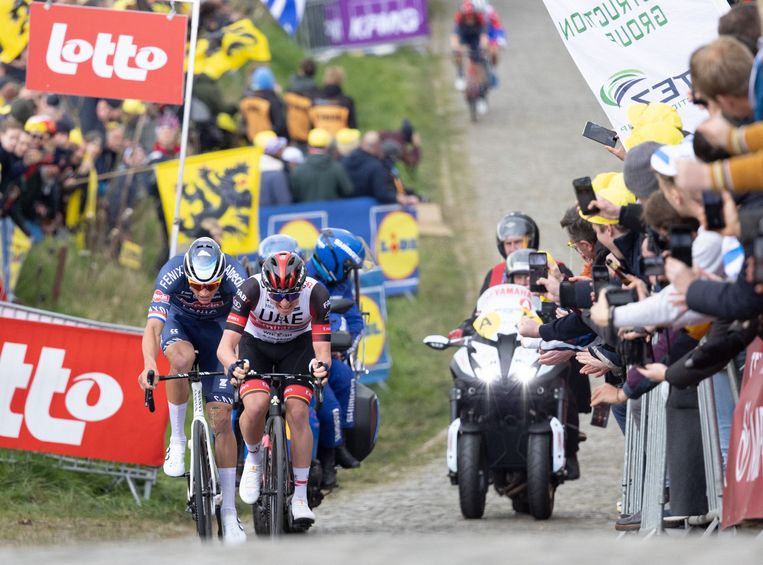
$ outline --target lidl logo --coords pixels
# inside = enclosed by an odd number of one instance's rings
[[[385,276],[390,279],[400,280],[409,277],[414,274],[419,265],[418,244],[419,233],[417,222],[411,214],[401,211],[394,211],[385,215],[379,225],[376,235],[375,251],[380,266]]]
[[[360,305],[361,311],[368,313],[365,328],[365,333],[362,341],[361,350],[364,354],[365,363],[369,368],[378,363],[381,358],[384,351],[386,336],[386,330],[385,323],[380,309],[376,301],[372,298],[366,295],[361,295],[360,300]]]
[[[672,104],[676,107],[685,103],[686,95],[691,88],[690,72],[688,69],[678,75],[665,77],[651,84],[644,72],[637,69],[625,69],[614,74],[601,86],[599,94],[600,98],[604,104],[615,107],[624,107],[633,102],[647,104],[651,102],[658,102]]]
[[[319,226],[308,220],[300,219],[290,221],[282,225],[278,233],[293,237],[297,242],[300,248],[304,251],[313,251],[319,234]]]

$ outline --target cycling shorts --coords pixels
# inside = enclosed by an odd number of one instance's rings
[[[309,363],[314,357],[311,332],[301,334],[291,341],[279,343],[270,343],[256,338],[244,331],[239,346],[239,358],[249,360],[250,369],[260,373],[270,373],[307,374],[309,370]],[[309,404],[313,396],[312,388],[301,385],[288,385],[284,391],[284,399],[297,398]],[[269,393],[269,384],[262,379],[252,379],[242,384],[239,390],[240,397],[243,398],[250,393],[257,392]]]
[[[202,320],[183,315],[174,308],[170,308],[161,336],[161,347],[163,351],[172,344],[181,341],[189,342],[198,352],[198,358],[199,370],[207,372],[223,370],[217,358],[217,348],[221,339],[225,320]],[[233,388],[227,377],[202,379],[204,400],[208,402],[221,402],[229,404],[233,403]]]

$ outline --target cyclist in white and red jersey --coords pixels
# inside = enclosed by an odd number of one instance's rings
[[[273,372],[299,374],[310,371],[317,377],[326,379],[331,360],[331,334],[329,316],[329,292],[319,281],[307,276],[303,260],[294,252],[275,252],[264,260],[261,273],[247,279],[238,290],[218,350],[218,358],[227,369],[233,383],[240,380],[250,368],[261,373]],[[291,448],[295,490],[290,509],[296,522],[311,523],[316,519],[307,502],[307,483],[312,451],[312,433],[309,425],[308,408],[312,398],[312,389],[299,385],[288,385],[284,391],[286,419],[291,433]],[[248,452],[239,488],[240,497],[246,504],[253,504],[258,498],[261,490],[263,453],[261,442],[269,406],[269,384],[262,380],[254,379],[241,384],[239,392],[245,409],[240,419],[240,427]]]

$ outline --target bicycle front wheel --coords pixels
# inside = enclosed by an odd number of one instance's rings
[[[286,445],[284,421],[281,417],[272,418],[270,433],[270,447],[267,454],[268,460],[266,469],[270,472],[266,475],[266,488],[268,492],[268,518],[269,530],[271,537],[277,537],[282,535],[284,531],[284,516],[286,496]]]
[[[192,456],[193,474],[193,502],[194,516],[199,537],[203,540],[209,540],[212,536],[212,526],[213,500],[211,471],[209,463],[209,447],[204,427],[201,421],[194,421],[193,426],[193,452]]]

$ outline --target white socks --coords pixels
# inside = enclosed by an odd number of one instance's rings
[[[294,497],[306,500],[307,498],[307,484],[309,473],[309,467],[305,468],[301,468],[293,467],[295,487]]]
[[[230,468],[219,468],[220,486],[222,497],[221,513],[232,512],[236,512],[235,500],[236,488],[236,467]]]
[[[248,452],[245,463],[247,465],[254,465],[258,466],[258,467],[262,465],[263,453],[262,446],[261,442],[254,445],[246,444],[247,450]]]
[[[187,407],[187,403],[179,404],[174,404],[168,401],[170,425],[171,427],[171,436],[170,441],[177,443],[183,443],[185,448],[186,439],[185,430],[185,419]]]

